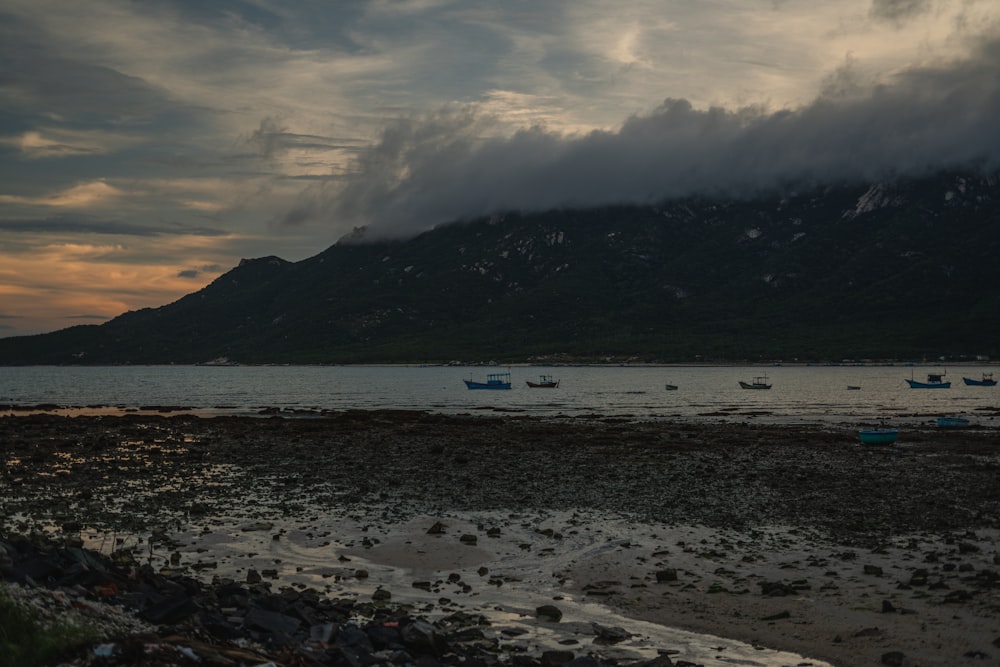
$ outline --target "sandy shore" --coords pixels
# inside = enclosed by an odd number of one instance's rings
[[[358,412],[322,419],[19,416],[0,419],[5,463],[0,481],[5,529],[24,532],[52,525],[105,551],[125,548],[145,553],[157,566],[182,568],[208,578],[221,573],[265,573],[278,585],[320,585],[332,594],[370,595],[379,588],[427,613],[458,608],[505,615],[540,645],[591,646],[594,625],[622,628],[634,637],[615,645],[625,659],[629,652],[669,650],[673,659],[710,664],[792,664],[793,656],[760,650],[775,649],[838,665],[908,664],[913,665],[998,664],[1000,659],[1000,436],[997,431],[905,431],[894,448],[860,447],[853,432],[809,427],[652,423],[612,420],[446,417],[420,413]],[[660,625],[744,641],[733,645],[658,632]],[[564,615],[558,623],[538,619],[535,609],[549,603]]]

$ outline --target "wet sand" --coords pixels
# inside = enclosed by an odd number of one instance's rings
[[[897,652],[912,666],[1000,661],[1000,435],[996,430],[904,431],[893,448],[861,447],[852,431],[814,427],[639,422],[617,419],[537,419],[513,417],[447,417],[415,412],[351,412],[324,419],[195,418],[188,416],[63,417],[22,416],[0,419],[5,461],[1,483],[6,530],[25,531],[52,525],[105,551],[130,547],[160,566],[181,568],[208,578],[219,573],[263,573],[276,585],[320,585],[333,594],[369,595],[380,588],[428,613],[443,609],[500,610],[528,624],[540,644],[572,638],[577,624],[629,622],[639,641],[625,642],[622,650],[669,649],[675,660],[754,660],[759,664],[786,664],[764,651],[737,658],[738,648],[694,646],[651,630],[640,621],[717,635],[840,665],[872,665]],[[537,620],[534,610],[545,603],[557,606],[566,616],[557,624]]]

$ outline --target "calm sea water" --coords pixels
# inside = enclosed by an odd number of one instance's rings
[[[775,366],[765,367],[705,366],[511,367],[513,386],[511,391],[469,391],[462,379],[484,380],[486,374],[506,368],[391,366],[233,366],[120,366],[112,367],[0,367],[0,406],[56,405],[75,413],[86,407],[108,406],[116,411],[168,406],[189,408],[208,413],[255,414],[266,408],[296,411],[363,409],[412,409],[451,414],[497,412],[546,416],[627,416],[639,419],[690,419],[732,421],[865,424],[887,419],[899,424],[931,423],[938,415],[963,415],[983,426],[1000,425],[1000,387],[965,387],[961,377],[980,378],[990,367],[827,366]],[[910,389],[904,379],[946,370],[951,389]],[[742,390],[737,382],[765,374],[774,387],[768,391]],[[559,389],[529,389],[524,382],[549,373],[561,381]],[[667,383],[679,386],[677,391],[666,391]]]

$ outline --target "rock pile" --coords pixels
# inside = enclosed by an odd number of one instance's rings
[[[314,589],[272,591],[268,582],[246,583],[218,577],[207,585],[184,575],[158,573],[130,558],[115,559],[83,548],[15,535],[0,539],[0,565],[5,595],[17,604],[30,607],[40,619],[68,621],[93,629],[93,640],[77,648],[60,663],[74,667],[127,665],[276,666],[329,665],[347,667],[394,665],[489,667],[508,664],[518,667],[597,667],[616,663],[594,655],[566,650],[553,650],[531,655],[520,652],[517,645],[501,643],[503,628],[493,627],[480,615],[457,612],[433,622],[412,615],[403,606],[325,597]],[[665,655],[639,665],[666,667],[675,664]],[[559,614],[554,607],[546,613]]]

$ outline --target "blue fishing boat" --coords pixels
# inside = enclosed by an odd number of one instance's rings
[[[463,380],[468,389],[503,390],[511,390],[511,374],[508,372],[500,373],[488,374],[486,382],[480,382],[472,380]]]
[[[944,372],[940,374],[928,374],[926,382],[917,381],[911,378],[905,380],[911,388],[934,389],[939,388],[946,389],[951,387],[951,381],[943,381]]]
[[[993,379],[993,373],[983,373],[981,381],[969,378],[963,377],[964,384],[970,386],[994,386],[997,384],[997,380]]]
[[[941,428],[949,428],[953,429],[958,428],[968,428],[971,424],[970,420],[966,418],[957,416],[939,416],[937,419],[937,425]]]
[[[875,429],[862,429],[858,431],[861,444],[891,444],[897,441],[898,434],[898,430],[891,428],[877,428]]]

